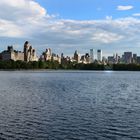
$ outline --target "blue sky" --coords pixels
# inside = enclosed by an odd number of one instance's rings
[[[53,52],[54,52],[60,55],[63,51],[65,55],[72,55],[76,49],[82,54],[87,53],[92,47],[95,51],[98,49],[102,49],[105,56],[115,53],[121,54],[125,51],[131,51],[140,55],[140,0],[12,0],[0,0],[0,10],[1,8],[0,17],[0,50],[6,49],[7,45],[14,45],[14,48],[18,50],[23,50],[23,44],[27,39],[37,51],[37,54],[40,55],[47,48],[51,48]]]
[[[99,19],[103,19],[107,16],[112,16],[113,18],[117,18],[131,16],[135,13],[140,12],[140,1],[138,0],[37,0],[40,4],[46,8],[50,15],[51,14],[57,14],[61,16],[59,17],[66,19],[85,20]],[[120,5],[126,6],[130,5],[134,7],[134,8],[130,10],[118,11],[117,8]]]

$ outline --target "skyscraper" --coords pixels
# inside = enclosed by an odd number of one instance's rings
[[[137,63],[137,54],[133,54],[133,63]]]
[[[80,61],[80,55],[77,50],[76,50],[74,54],[74,59],[78,64]]]
[[[28,41],[27,40],[24,44],[24,61],[28,62],[31,61],[38,61],[38,57],[37,59],[35,48],[34,50],[31,45],[30,45]]]
[[[28,62],[28,56],[29,52],[28,51],[30,46],[28,41],[26,41],[24,45],[24,61]]]
[[[124,62],[128,64],[131,63],[132,63],[132,52],[124,52]]]
[[[102,50],[97,50],[97,59],[98,61],[102,61]]]
[[[90,49],[90,63],[93,63],[94,61],[94,53],[93,49]]]

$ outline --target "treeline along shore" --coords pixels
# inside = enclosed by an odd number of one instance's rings
[[[140,65],[138,64],[108,64],[106,65],[102,64],[98,64],[94,63],[88,64],[79,63],[69,62],[65,64],[60,64],[56,61],[49,61],[43,62],[45,61],[41,61],[35,62],[37,61],[32,62],[18,61],[8,60],[10,61],[0,61],[0,70],[25,70],[42,69],[46,69],[61,70],[99,70],[103,71],[105,70],[122,71],[140,71]]]

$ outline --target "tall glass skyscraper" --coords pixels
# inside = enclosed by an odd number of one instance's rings
[[[93,63],[94,61],[94,50],[92,49],[90,49],[90,63]]]
[[[97,59],[98,61],[102,61],[102,50],[97,50]]]

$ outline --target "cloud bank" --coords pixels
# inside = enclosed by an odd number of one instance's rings
[[[28,40],[33,44],[34,44],[37,50],[40,54],[44,50],[49,47],[53,49],[54,51],[59,53],[63,52],[67,54],[73,54],[74,50],[78,50],[83,53],[91,48],[98,49],[102,49],[109,53],[116,52],[121,52],[125,50],[134,50],[138,48],[140,43],[139,41],[140,35],[140,20],[132,17],[117,19],[108,18],[101,20],[87,20],[83,21],[77,20],[63,19],[57,18],[53,15],[49,15],[47,11],[38,3],[32,0],[13,0],[15,1],[7,0],[0,0],[0,8],[2,12],[0,14],[0,39],[7,41],[12,39],[16,44],[16,41],[20,40],[20,45],[24,43],[23,41]],[[118,9],[129,9],[133,7],[121,7]]]

